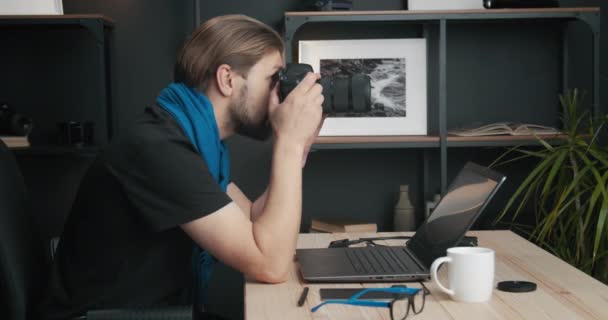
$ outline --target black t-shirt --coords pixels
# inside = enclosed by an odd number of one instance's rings
[[[138,307],[165,305],[184,297],[184,292],[189,292],[193,282],[192,257],[193,241],[181,230],[180,225],[214,212],[232,201],[214,180],[203,160],[172,116],[158,106],[147,107],[142,116],[119,137],[112,141],[97,158],[83,179],[64,229],[50,276],[48,291],[39,309],[42,319],[62,319],[82,314],[92,309]]]

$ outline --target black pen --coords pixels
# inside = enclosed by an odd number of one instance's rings
[[[309,289],[308,287],[305,287],[298,301],[298,306],[300,307],[304,305],[304,303],[306,300]]]

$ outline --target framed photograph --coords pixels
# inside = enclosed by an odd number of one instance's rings
[[[0,15],[63,15],[63,9],[62,0],[0,0]]]
[[[319,136],[373,136],[396,135],[427,135],[427,82],[426,39],[362,39],[360,40],[339,40],[299,41],[299,63],[311,64],[315,72],[320,73],[322,77],[344,78],[357,74],[366,74],[371,80],[371,110],[364,113],[338,113],[330,115],[325,121]]]

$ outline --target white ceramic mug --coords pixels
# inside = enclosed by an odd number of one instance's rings
[[[431,269],[431,276],[440,289],[450,295],[454,300],[464,302],[481,302],[488,301],[491,297],[494,285],[495,259],[495,252],[491,249],[479,247],[456,247],[447,249],[447,256],[436,259],[432,264]],[[437,275],[437,270],[443,262],[448,262],[448,274],[449,288],[444,287],[439,281]]]

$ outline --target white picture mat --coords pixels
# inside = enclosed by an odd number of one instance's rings
[[[59,15],[63,14],[62,0],[0,0],[0,15]]]
[[[482,0],[448,0],[450,1],[442,0],[408,0],[408,10],[414,11],[419,10],[459,10],[480,9],[484,9],[483,2]]]
[[[406,62],[406,85],[407,117],[392,118],[388,117],[340,118],[326,118],[319,136],[357,136],[380,135],[427,135],[427,69],[426,39],[363,39],[361,40],[337,40],[299,41],[299,62],[310,64],[315,72],[320,73],[320,59],[388,59],[403,58]]]

